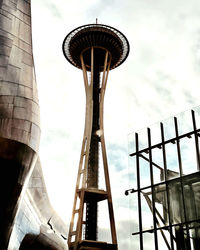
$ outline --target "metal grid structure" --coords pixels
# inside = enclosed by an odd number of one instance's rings
[[[82,69],[84,81],[86,96],[85,126],[76,186],[72,215],[69,231],[68,240],[69,250],[85,249],[117,249],[117,240],[114,217],[110,184],[104,135],[103,120],[104,99],[108,76],[109,71],[122,64],[127,57],[129,52],[129,45],[127,40],[123,34],[117,30],[109,26],[98,24],[90,24],[79,27],[68,34],[64,40],[63,45],[63,51],[64,55],[69,62],[76,67]],[[102,242],[98,241],[98,203],[107,199],[110,224],[110,228],[112,243]],[[99,180],[99,151],[101,151],[105,183],[105,189],[100,189],[98,184]]]
[[[134,207],[138,214],[138,219],[134,222],[137,229],[132,234],[135,242],[138,240],[136,249],[175,250],[196,250],[200,249],[200,156],[199,152],[200,134],[200,123],[196,121],[197,116],[199,120],[199,109],[184,113],[185,120],[182,119],[183,115],[174,118],[156,125],[157,129],[155,134],[155,126],[144,131],[135,133],[134,138],[131,138],[131,142],[135,149],[131,148],[130,158],[134,168],[132,178],[136,177],[136,186],[125,191],[126,195],[130,194]]]

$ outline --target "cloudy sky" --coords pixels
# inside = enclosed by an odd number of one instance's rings
[[[128,134],[171,116],[199,105],[200,69],[200,0],[101,0],[87,0],[81,1],[73,0],[33,0],[32,5],[33,43],[36,72],[41,111],[41,123],[42,133],[40,151],[40,156],[50,199],[54,207],[67,224],[70,221],[78,166],[84,126],[85,99],[84,86],[82,76],[82,72],[71,65],[66,61],[62,53],[62,43],[64,38],[72,29],[85,24],[94,23],[97,17],[99,23],[110,25],[122,31],[128,39],[130,44],[130,54],[126,61],[118,68],[110,72],[108,82],[105,99],[105,114],[104,118],[105,130],[105,136],[110,174],[115,216],[120,249],[129,249],[130,241],[129,230],[125,231],[129,224],[128,200],[123,191],[129,187],[128,168]],[[99,221],[102,227],[105,222]],[[106,234],[106,228],[102,233]],[[131,233],[134,226],[132,224]],[[136,212],[131,211],[132,215]]]

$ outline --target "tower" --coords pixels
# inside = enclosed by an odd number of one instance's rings
[[[77,28],[70,32],[65,38],[63,44],[63,51],[64,55],[69,62],[77,68],[82,69],[86,95],[86,103],[85,126],[79,166],[71,221],[69,231],[68,241],[69,249],[73,250],[80,249],[117,249],[117,241],[114,217],[111,192],[106,152],[104,136],[103,117],[104,97],[109,71],[115,68],[124,62],[128,55],[129,51],[129,44],[127,39],[121,32],[110,26],[99,24],[89,24]],[[110,222],[110,227],[112,240],[112,244],[97,241],[97,230],[98,226],[97,219],[97,212],[98,202],[107,199]],[[100,148],[102,157],[105,182],[105,190],[99,189],[98,183],[99,175],[99,149]],[[85,228],[83,231],[83,224]]]

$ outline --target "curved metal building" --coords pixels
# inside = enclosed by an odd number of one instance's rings
[[[0,165],[1,171],[0,194],[1,199],[0,214],[0,249],[18,249],[22,241],[27,241],[21,245],[21,249],[44,249],[45,241],[47,249],[53,249],[49,246],[57,245],[58,249],[62,249],[58,239],[57,242],[53,236],[48,240],[41,228],[44,224],[46,229],[51,229],[48,222],[54,213],[50,205],[45,187],[43,183],[42,171],[39,162],[36,163],[38,156],[38,150],[40,139],[40,127],[39,108],[32,50],[31,13],[30,0],[0,0]],[[58,218],[55,224],[60,225],[63,223]],[[36,248],[31,248],[30,242],[35,243]],[[36,224],[39,226],[37,231],[32,230]],[[37,178],[33,178],[35,173],[37,173]],[[38,245],[39,240],[42,244]],[[29,191],[26,187],[29,186]],[[52,245],[52,238],[54,242]]]
[[[0,42],[1,46],[0,57],[0,145],[1,183],[0,186],[1,200],[0,221],[0,245],[7,246],[13,225],[13,221],[17,211],[21,193],[23,189],[25,181],[30,174],[37,158],[37,153],[39,145],[40,134],[39,119],[39,109],[32,52],[31,24],[30,1],[16,1],[3,0],[0,4],[1,9],[0,20]]]

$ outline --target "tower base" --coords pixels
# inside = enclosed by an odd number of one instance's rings
[[[118,248],[117,249],[117,244],[111,244],[104,242],[98,241],[84,240],[80,242],[76,245],[71,245],[69,248],[69,250],[117,250]]]

